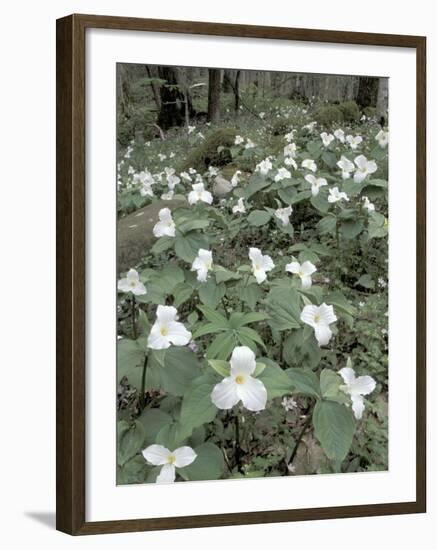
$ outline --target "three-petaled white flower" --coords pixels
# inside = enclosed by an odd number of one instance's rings
[[[350,395],[352,403],[352,409],[356,419],[361,419],[365,407],[364,404],[364,400],[363,396],[369,394],[374,391],[376,384],[375,380],[370,376],[360,376],[356,378],[354,370],[349,367],[343,367],[339,372],[345,384],[339,387],[345,392]]]
[[[323,303],[319,306],[311,305],[304,306],[301,315],[301,320],[313,328],[315,333],[315,336],[318,342],[319,346],[327,345],[332,337],[332,332],[329,325],[337,321],[337,318],[334,312],[333,306]]]
[[[169,190],[174,190],[175,186],[181,181],[179,177],[175,175],[175,169],[170,167],[166,167],[165,170],[166,177]]]
[[[231,179],[231,183],[232,187],[236,187],[239,183],[240,181],[241,171],[239,170],[237,170],[233,175]]]
[[[151,464],[157,466],[162,466],[161,470],[156,479],[156,483],[171,483],[175,481],[176,473],[176,468],[182,468],[189,465],[194,462],[197,457],[196,453],[191,447],[187,446],[180,447],[172,451],[161,445],[153,444],[142,451],[144,458]]]
[[[127,274],[125,278],[121,278],[118,282],[117,287],[119,291],[127,293],[130,292],[135,295],[143,295],[147,293],[146,286],[140,281],[138,272],[134,269],[130,269]]]
[[[293,207],[289,206],[288,207],[276,209],[274,214],[276,218],[277,218],[282,222],[283,226],[287,226],[290,222],[289,218],[292,212],[292,208]]]
[[[268,173],[272,168],[272,163],[269,157],[268,157],[256,165],[255,171],[259,172],[263,175],[267,175]]]
[[[381,130],[376,134],[375,138],[378,142],[378,143],[381,148],[385,148],[387,146],[389,139],[389,135],[388,131]]]
[[[347,180],[350,176],[351,172],[353,172],[355,168],[355,165],[348,158],[343,155],[342,154],[340,161],[337,162],[337,166],[342,170],[342,178]]]
[[[286,168],[282,167],[278,169],[277,173],[274,178],[275,183],[276,182],[281,181],[284,179],[291,178],[291,173]]]
[[[293,141],[294,137],[295,130],[291,130],[289,133],[285,134],[285,140],[289,143]]]
[[[159,237],[166,236],[175,237],[175,224],[172,217],[171,212],[169,208],[164,208],[159,211],[158,216],[159,220],[153,228],[153,233],[155,237]]]
[[[295,143],[289,143],[286,147],[285,145],[283,152],[284,156],[288,156],[294,158],[296,155],[297,151],[297,147]]]
[[[337,186],[329,190],[328,202],[333,203],[335,203],[341,200],[344,200],[349,201],[349,198],[345,192],[340,192]]]
[[[190,205],[195,204],[200,201],[208,204],[212,204],[213,200],[213,196],[210,192],[205,190],[204,184],[203,182],[199,182],[192,185],[192,190],[188,196],[188,201]]]
[[[352,149],[356,149],[363,140],[363,139],[361,136],[357,135],[358,136],[347,135],[346,138],[346,140],[349,144]]]
[[[364,155],[359,155],[354,159],[355,165],[356,163],[357,168],[354,175],[354,182],[358,183],[362,182],[368,175],[372,174],[377,171],[377,166],[376,162],[372,160],[368,160]]]
[[[199,249],[198,254],[194,261],[193,260],[191,271],[197,271],[197,280],[202,282],[206,281],[208,276],[208,272],[212,267],[213,260],[212,257],[212,252],[204,249]]]
[[[322,140],[324,146],[327,147],[328,147],[335,138],[334,139],[334,135],[326,133],[327,132],[323,132],[319,135]]]
[[[301,265],[298,261],[294,261],[287,264],[285,268],[286,271],[295,274],[299,276],[301,280],[302,288],[306,289],[311,287],[312,283],[311,275],[317,271],[317,267],[309,261],[304,261]]]
[[[259,284],[266,280],[267,277],[266,272],[272,270],[275,266],[271,257],[267,255],[263,255],[260,249],[251,247],[249,250],[249,257],[252,262],[252,267],[253,273],[258,283]]]
[[[238,135],[236,135],[234,143],[235,145],[239,145],[243,143],[244,143],[244,138],[242,136]]]
[[[313,196],[317,196],[319,192],[321,187],[328,185],[327,180],[324,178],[316,178],[313,174],[309,174],[305,176],[305,180],[311,184],[311,191]]]
[[[184,346],[188,344],[192,336],[191,332],[186,329],[182,323],[177,321],[178,317],[177,310],[174,306],[168,306],[158,305],[156,313],[156,319],[154,324],[151,329],[148,339],[148,347],[152,349],[167,349],[172,344],[176,346]]]
[[[246,210],[243,199],[242,197],[238,199],[237,204],[233,206],[232,211],[234,213],[245,213],[246,211]]]
[[[245,144],[245,149],[250,149],[256,147],[256,145],[251,139],[247,138],[246,145]]]
[[[367,209],[369,213],[370,212],[375,211],[375,207],[373,203],[372,204],[367,196],[363,196],[362,199],[364,203],[363,206],[363,208]]]
[[[310,159],[304,159],[301,164],[302,167],[312,171],[312,172],[316,172],[317,168],[317,166],[314,160]]]
[[[211,395],[212,402],[220,409],[230,409],[241,401],[244,407],[251,411],[260,411],[265,409],[267,400],[267,391],[262,381],[252,376],[256,368],[256,361],[254,352],[246,346],[238,346],[234,348],[230,361],[230,376],[225,378],[213,388]]]
[[[340,141],[342,143],[344,143],[345,139],[345,134],[343,130],[342,129],[338,129],[334,131],[334,135],[336,139]]]
[[[292,166],[295,170],[298,167],[296,162],[294,158],[290,156],[286,156],[284,159],[284,164],[288,166]]]

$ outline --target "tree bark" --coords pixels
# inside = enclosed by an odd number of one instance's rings
[[[208,88],[208,121],[214,123],[218,123],[220,118],[220,99],[221,77],[221,69],[209,69],[208,72],[209,87]]]
[[[376,110],[377,112],[377,117],[380,122],[383,118],[385,123],[387,122],[388,108],[388,95],[389,91],[388,86],[388,78],[380,78],[379,81]]]
[[[240,108],[240,83],[241,71],[239,70],[236,72],[234,89],[235,101],[234,105],[235,109],[235,112],[238,113]]]
[[[158,71],[160,78],[167,82],[161,86],[160,90],[161,106],[158,118],[158,124],[162,129],[167,130],[171,127],[184,125],[186,118],[185,105],[187,100],[189,114],[193,117],[194,111],[192,106],[190,97],[188,93],[184,94],[180,87],[176,69],[172,67],[159,66]]]
[[[378,79],[373,77],[359,76],[359,82],[358,93],[356,101],[361,108],[365,108],[371,106],[376,106],[378,86]]]
[[[150,80],[150,85],[152,92],[158,111],[160,111],[161,107],[161,103],[160,98],[159,91],[155,81],[153,79],[155,78],[149,66],[146,66],[147,73],[148,77]]]

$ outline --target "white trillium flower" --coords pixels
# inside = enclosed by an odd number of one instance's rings
[[[187,130],[188,130],[188,134],[191,134],[196,128],[197,127],[188,125]]]
[[[191,271],[197,271],[197,280],[202,282],[206,281],[208,276],[208,272],[212,267],[213,260],[212,259],[212,252],[204,249],[199,249],[198,254],[194,261],[193,260]]]
[[[242,136],[238,135],[235,138],[234,144],[236,145],[240,145],[240,144],[244,143],[244,138]]]
[[[385,148],[388,144],[389,139],[389,135],[388,131],[385,131],[381,129],[375,137],[375,138],[378,142],[378,143],[381,148]]]
[[[259,116],[262,120],[265,116],[265,112],[260,112],[259,115]]]
[[[250,149],[255,147],[256,145],[251,139],[247,138],[247,143],[246,141],[245,149]]]
[[[158,154],[158,158],[159,158],[161,162],[165,160],[168,157],[164,154]]]
[[[334,131],[334,137],[342,143],[346,142],[345,141],[345,134],[343,130],[342,129],[338,129]]]
[[[117,284],[117,287],[119,291],[127,293],[130,292],[135,295],[143,295],[147,293],[145,285],[140,281],[138,272],[134,269],[130,269],[127,274],[125,278],[120,279]]]
[[[280,208],[276,209],[274,214],[276,218],[277,218],[282,222],[283,226],[287,226],[290,222],[289,218],[292,212],[292,208],[293,207],[289,206],[285,208]]]
[[[305,129],[310,130],[308,131],[312,132],[317,124],[316,120],[308,124],[303,126],[302,128]]]
[[[303,309],[301,315],[301,320],[313,328],[315,333],[315,336],[320,347],[328,344],[332,336],[332,332],[329,325],[337,321],[337,318],[334,312],[333,306],[323,303],[319,306],[311,305],[306,305]]]
[[[249,257],[252,262],[252,267],[253,273],[258,283],[259,284],[266,280],[267,277],[266,272],[272,270],[275,266],[270,256],[266,255],[262,255],[261,249],[256,248],[249,248]]]
[[[347,180],[350,176],[351,172],[353,172],[355,168],[355,165],[348,158],[343,155],[342,154],[340,161],[337,162],[337,166],[342,170],[342,178]]]
[[[239,183],[240,181],[240,177],[242,172],[239,170],[237,170],[233,175],[231,179],[231,183],[232,187],[236,187]]]
[[[281,181],[284,179],[291,178],[291,173],[286,168],[282,167],[280,168],[279,168],[275,177],[274,176],[274,181],[276,182]]]
[[[208,171],[208,175],[211,176],[217,176],[219,171],[218,168],[217,168],[213,166],[209,166]]]
[[[181,178],[185,180],[186,181],[191,182],[191,176],[186,172],[181,172],[180,174]]]
[[[155,237],[159,237],[166,236],[175,237],[175,224],[172,217],[171,212],[169,208],[164,208],[159,211],[158,216],[159,220],[153,228],[153,233]]]
[[[230,376],[225,378],[212,389],[211,400],[217,408],[226,410],[231,408],[241,401],[244,407],[251,411],[260,411],[265,409],[267,400],[267,391],[262,381],[257,379],[252,376],[256,368],[256,361],[254,352],[248,346],[238,346],[234,348],[230,361]]]
[[[174,195],[174,191],[172,190],[167,191],[169,192],[164,193],[161,195],[161,199],[167,201],[165,200],[170,200],[172,199]]]
[[[208,204],[212,204],[213,200],[213,196],[210,192],[205,190],[203,182],[199,182],[192,185],[192,190],[188,196],[188,201],[190,205],[196,204],[199,200]]]
[[[327,147],[328,147],[335,138],[334,139],[334,135],[330,134],[325,133],[327,132],[323,132],[319,135],[322,140],[324,146]]]
[[[161,445],[153,444],[142,451],[144,458],[151,464],[155,466],[162,466],[160,473],[156,479],[156,483],[171,483],[175,481],[176,473],[176,468],[182,468],[189,465],[194,462],[197,457],[196,453],[191,447],[187,446],[180,447],[172,451]]]
[[[349,198],[345,192],[340,192],[337,186],[329,190],[328,202],[333,203],[335,203],[341,200],[349,201]]]
[[[375,207],[373,203],[372,204],[367,196],[363,196],[362,199],[364,203],[362,207],[366,209],[370,212],[375,211]]]
[[[345,392],[350,395],[352,403],[352,409],[356,419],[361,419],[364,409],[365,409],[363,396],[372,393],[376,386],[376,382],[372,377],[367,375],[365,376],[355,377],[355,373],[353,369],[349,367],[341,368],[339,372],[345,384],[339,387]]]
[[[289,143],[293,142],[295,130],[292,130],[284,136],[286,141]]]
[[[317,271],[317,267],[309,261],[306,261],[301,264],[296,261],[287,264],[285,268],[286,271],[297,275],[300,277],[303,290],[311,287],[312,283],[311,275]]]
[[[245,213],[246,211],[246,209],[244,203],[243,198],[239,198],[237,202],[237,205],[233,206],[232,211],[234,213]]]
[[[356,163],[357,168],[354,175],[354,181],[357,183],[364,181],[368,175],[372,174],[377,171],[377,166],[376,162],[372,160],[368,160],[364,155],[360,155],[354,159],[355,165]]]
[[[324,178],[316,178],[313,174],[309,174],[305,176],[305,180],[311,184],[311,191],[313,196],[317,196],[319,192],[321,187],[326,186],[328,185],[327,180]]]
[[[347,135],[346,138],[346,140],[352,149],[356,149],[358,146],[363,140],[363,139],[361,136],[357,135],[358,136]]]
[[[184,326],[182,323],[177,321],[178,317],[177,310],[174,306],[168,306],[158,305],[156,313],[156,319],[154,324],[151,329],[148,339],[148,347],[152,349],[167,349],[172,344],[176,346],[185,346],[190,342],[192,335]]]
[[[284,156],[288,156],[293,158],[296,156],[297,152],[297,147],[295,143],[289,143],[286,147],[285,145],[283,152]]]
[[[288,156],[284,158],[284,164],[288,166],[292,166],[295,169],[299,168],[298,167],[297,163],[296,163],[295,159],[290,156]]]
[[[301,165],[302,167],[312,171],[312,172],[316,172],[317,168],[317,166],[314,160],[310,159],[306,159],[302,161]]]
[[[256,166],[255,171],[259,172],[263,175],[267,175],[268,173],[272,168],[272,163],[270,159],[271,158],[266,158],[266,159],[262,161]]]

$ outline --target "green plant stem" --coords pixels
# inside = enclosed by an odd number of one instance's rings
[[[241,457],[240,437],[239,422],[238,414],[235,414],[234,418],[235,426],[235,459],[238,471],[241,473],[242,472]]]
[[[135,297],[132,293],[131,311],[132,319],[132,327],[133,337],[136,341],[137,337],[136,318],[136,302]]]
[[[144,409],[146,405],[145,392],[146,380],[146,376],[148,357],[147,352],[144,359],[143,368],[141,382],[140,406],[142,410]]]
[[[298,448],[306,431],[307,430],[312,419],[312,415],[313,411],[311,410],[308,414],[307,418],[299,434],[297,439],[293,450],[289,460],[289,464],[293,464],[292,463],[297,453]]]

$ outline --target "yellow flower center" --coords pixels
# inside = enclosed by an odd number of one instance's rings
[[[317,323],[319,323],[321,318],[320,319],[320,315],[318,314],[316,314],[314,318],[314,322]]]
[[[240,384],[244,384],[245,378],[243,375],[237,375],[235,379],[235,381],[236,383],[242,385]]]
[[[171,454],[172,455],[169,455],[168,459],[168,463],[170,464],[174,464],[176,460],[176,459],[175,455]]]
[[[130,286],[132,287],[135,287],[136,285],[136,280],[135,282],[134,280],[130,282]]]
[[[160,329],[160,334],[163,336],[167,336],[168,334],[168,328],[166,326],[162,326]]]
[[[257,271],[261,269],[261,268],[260,264],[254,264],[254,270]]]

